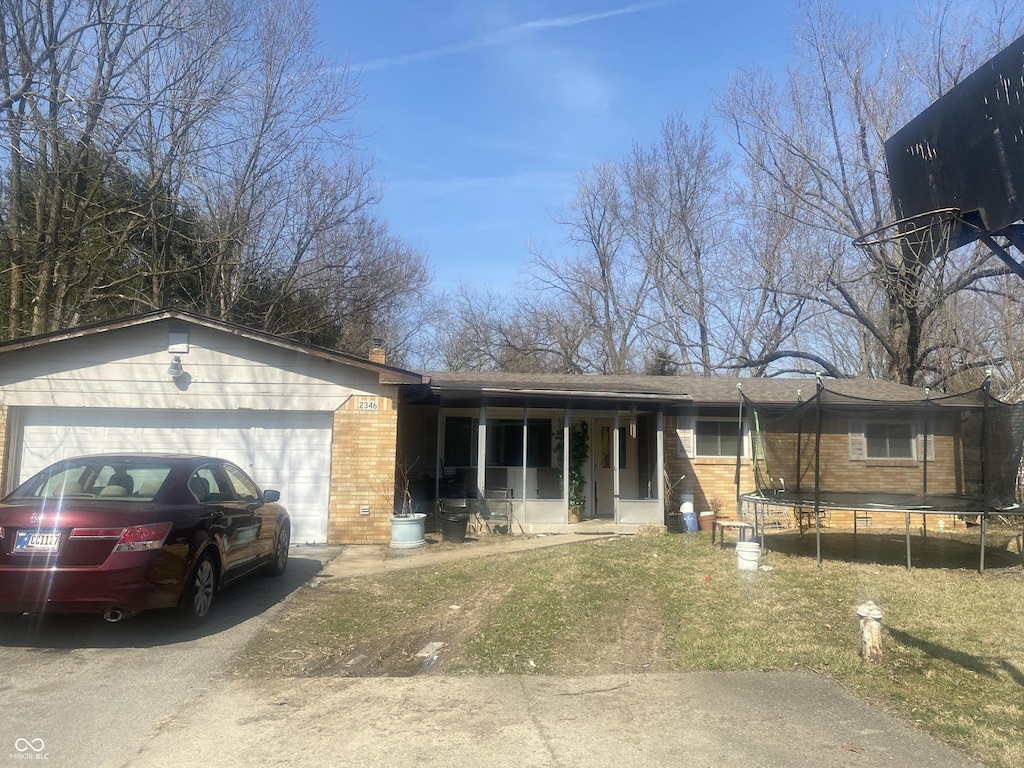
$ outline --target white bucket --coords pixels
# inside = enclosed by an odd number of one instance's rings
[[[737,565],[739,571],[756,571],[758,567],[760,551],[760,545],[757,541],[751,542],[741,541],[736,543]]]

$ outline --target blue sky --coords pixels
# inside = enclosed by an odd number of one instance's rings
[[[364,101],[355,116],[355,128],[363,134],[362,146],[375,157],[377,177],[386,185],[381,211],[395,233],[430,256],[437,290],[453,288],[460,280],[505,291],[530,266],[530,243],[549,253],[564,251],[564,233],[551,218],[571,202],[578,176],[601,161],[622,159],[635,141],[646,145],[656,140],[663,119],[678,111],[688,123],[698,124],[738,69],[761,65],[781,73],[790,56],[794,4],[780,0],[732,0],[728,2],[593,0],[380,0],[357,2],[320,1],[321,37],[325,52],[360,73]],[[886,1],[860,0],[857,7],[876,6]]]

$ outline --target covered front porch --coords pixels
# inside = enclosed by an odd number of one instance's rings
[[[609,529],[605,532],[629,533],[644,525],[665,524],[664,471],[664,414],[660,403],[644,403],[639,395],[617,397],[602,393],[591,396],[553,392],[465,391],[433,381],[429,393],[421,392],[417,402],[404,401],[398,415],[398,474],[409,477],[409,493],[417,511],[433,516],[439,509],[463,507],[470,512],[477,530],[532,534],[574,530],[575,525]]]

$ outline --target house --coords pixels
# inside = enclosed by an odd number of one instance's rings
[[[211,453],[237,462],[263,486],[280,490],[293,516],[295,542],[387,543],[397,488],[407,490],[419,510],[434,512],[438,499],[458,493],[482,511],[503,504],[524,532],[565,529],[573,512],[630,530],[643,525],[663,525],[685,496],[700,510],[715,506],[736,511],[739,495],[778,481],[764,452],[769,443],[756,416],[759,407],[784,411],[813,398],[819,385],[815,379],[753,379],[414,372],[388,366],[379,348],[366,360],[174,310],[164,310],[0,344],[0,479],[5,493],[51,462],[69,455],[129,450]],[[978,458],[965,448],[962,418],[949,415],[924,420],[914,409],[927,399],[923,390],[879,381],[829,380],[827,391],[851,398],[851,414],[827,418],[820,441],[824,478],[843,487],[918,488],[923,474],[934,492],[971,493]],[[810,487],[808,458],[793,441],[791,453],[805,461],[781,478],[792,487]],[[896,404],[898,411],[880,411],[879,403]]]

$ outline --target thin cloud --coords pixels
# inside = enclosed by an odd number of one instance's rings
[[[448,198],[464,194],[472,194],[479,200],[479,190],[490,190],[493,195],[498,196],[514,190],[534,190],[547,193],[562,191],[573,186],[577,180],[576,172],[544,171],[492,176],[450,176],[422,177],[391,181],[388,185],[389,190],[399,190],[427,198]]]
[[[640,13],[676,4],[677,0],[653,0],[646,2],[636,2],[623,7],[599,12],[574,14],[561,17],[534,20],[515,25],[465,41],[409,54],[372,60],[358,64],[354,67],[365,71],[396,67],[470,52],[484,48],[510,44],[515,38],[533,32],[556,28],[567,28],[610,18]]]

